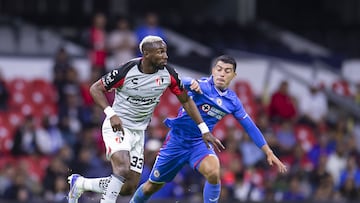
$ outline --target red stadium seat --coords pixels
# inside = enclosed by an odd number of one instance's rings
[[[351,89],[350,91],[349,83],[345,80],[337,80],[339,81],[335,81],[332,85],[332,88],[333,92],[337,94],[342,96],[346,96],[348,97],[352,96]]]
[[[301,145],[304,151],[307,152],[311,150],[316,143],[316,140],[315,135],[313,131],[309,126],[303,125],[296,125],[294,129],[295,135],[297,140]]]
[[[0,124],[0,154],[6,155],[10,154],[11,149],[13,145],[13,136],[14,130],[13,126],[9,123],[5,123]]]

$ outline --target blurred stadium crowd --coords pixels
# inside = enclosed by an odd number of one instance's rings
[[[118,65],[133,57],[138,56],[137,42],[147,34],[159,35],[166,39],[163,29],[158,23],[155,12],[148,15],[143,25],[132,25],[127,18],[119,18],[111,31],[105,29],[107,17],[100,13],[94,16],[93,24],[84,31],[83,42],[89,50],[89,60],[92,67],[90,77],[85,81],[79,81],[79,73],[72,62],[72,56],[63,48],[59,48],[53,59],[53,81],[39,79],[29,80],[22,78],[8,79],[0,76],[0,200],[20,202],[65,202],[68,191],[67,176],[72,173],[78,173],[88,177],[106,176],[111,173],[111,167],[105,156],[105,150],[101,135],[101,126],[104,115],[101,109],[96,106],[89,93],[89,86],[111,68],[106,65],[106,58],[111,56]],[[221,202],[284,202],[297,201],[330,202],[349,201],[356,202],[360,200],[360,120],[349,114],[344,112],[342,108],[329,102],[324,91],[324,84],[316,83],[310,85],[307,94],[300,99],[294,97],[289,88],[291,81],[285,80],[279,82],[279,88],[270,95],[256,95],[248,81],[237,81],[234,85],[235,90],[276,154],[288,165],[289,172],[284,175],[279,174],[275,168],[267,165],[264,154],[255,146],[240,126],[227,116],[214,130],[214,135],[219,136],[227,148],[218,154],[221,162],[222,184]],[[161,123],[165,116],[175,116],[180,105],[171,93],[166,92],[155,112],[154,117],[147,131],[145,150],[145,164],[141,182],[144,182],[149,174],[157,152],[161,146],[168,129]],[[160,199],[193,202],[201,202],[203,178],[186,166],[174,180],[153,196],[155,202]],[[348,87],[345,80],[331,87],[335,94],[340,94],[360,106],[360,84],[353,89]],[[79,201],[85,202],[95,202],[101,197],[85,193]],[[126,202],[128,197],[120,197],[120,202]],[[113,95],[109,92],[107,100],[112,101]]]

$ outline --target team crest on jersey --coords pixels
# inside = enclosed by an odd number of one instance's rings
[[[157,177],[161,176],[160,175],[160,172],[156,169],[154,172],[154,176]]]
[[[159,77],[155,79],[155,81],[158,87],[159,86],[162,84],[163,84],[164,80],[164,78],[160,77]]]
[[[218,99],[217,97],[216,102],[220,107],[222,104],[222,100],[219,98]]]

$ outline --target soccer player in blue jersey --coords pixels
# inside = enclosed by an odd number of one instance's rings
[[[205,185],[203,191],[203,197],[204,203],[213,202],[218,202],[220,194],[220,163],[212,145],[202,138],[202,136],[196,124],[189,116],[183,108],[181,108],[177,117],[165,119],[165,123],[170,129],[165,142],[158,155],[149,178],[146,182],[139,187],[130,201],[130,203],[141,203],[145,202],[166,183],[171,181],[182,168],[185,164],[189,164],[193,169],[199,171],[206,179]],[[196,104],[205,122],[208,126],[210,130],[227,114],[232,114],[243,127],[255,143],[267,156],[267,160],[270,165],[275,164],[278,168],[279,172],[283,173],[287,170],[285,165],[274,154],[260,131],[246,112],[241,102],[234,91],[228,89],[229,84],[236,75],[236,60],[228,55],[223,55],[216,58],[215,63],[212,69],[212,75],[208,78],[197,80],[190,78],[183,78],[182,82],[189,91],[189,96],[191,96]]]

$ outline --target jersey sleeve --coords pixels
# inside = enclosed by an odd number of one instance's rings
[[[182,77],[181,80],[184,86],[184,87],[186,90],[190,90],[191,83],[193,79],[194,78],[188,77]]]
[[[135,65],[133,61],[130,61],[122,66],[109,72],[102,77],[101,79],[105,89],[108,91],[109,91],[114,88],[118,88],[122,86],[124,82],[126,75],[131,68],[132,67]]]
[[[235,105],[236,109],[234,113],[233,114],[238,122],[239,122],[244,129],[258,148],[260,148],[267,143],[263,135],[259,129],[248,114],[246,112],[244,109],[244,108],[239,99],[237,98],[235,101]]]
[[[167,66],[166,67],[169,72],[170,76],[170,83],[169,87],[171,91],[171,92],[177,96],[182,94],[185,90],[184,86],[180,78],[178,73],[176,72],[174,68]]]

